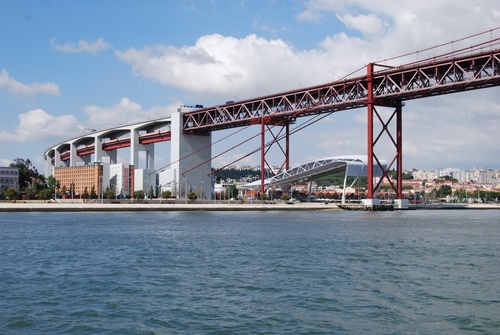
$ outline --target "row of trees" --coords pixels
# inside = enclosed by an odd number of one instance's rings
[[[49,199],[54,193],[54,189],[59,187],[54,178],[50,176],[47,178],[38,172],[36,168],[29,159],[16,158],[9,166],[18,168],[19,174],[19,192],[26,194],[26,198],[31,198],[36,195],[43,199]],[[19,195],[16,188],[9,188],[4,193],[5,196],[11,199],[16,199]]]
[[[52,176],[46,177],[38,171],[29,159],[16,158],[9,166],[18,168],[19,174],[18,178],[19,182],[18,192],[15,188],[10,188],[4,191],[4,196],[10,199],[16,199],[20,197],[20,194],[25,194],[27,199],[33,199],[36,195],[40,199],[49,199],[55,196],[56,192],[65,193],[71,193],[73,190],[68,190],[65,186],[61,188],[60,183]],[[85,189],[82,195],[83,198],[92,197],[90,198],[98,197],[94,187],[90,190]],[[111,199],[115,197],[114,192],[108,189],[105,194],[105,197]]]

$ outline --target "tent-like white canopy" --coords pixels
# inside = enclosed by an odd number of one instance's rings
[[[366,155],[348,155],[344,156],[340,156],[320,159],[306,163],[283,172],[264,180],[264,185],[280,185],[304,182],[310,181],[313,179],[328,175],[345,170],[344,185],[343,190],[342,203],[345,204],[345,196],[347,177],[354,177],[367,176],[368,170],[368,159]],[[379,177],[383,175],[383,171],[387,166],[386,160],[380,160],[380,166],[375,160],[373,167],[373,175]],[[245,185],[248,188],[256,187],[261,185],[261,181],[259,180]]]
[[[345,170],[346,176],[352,176],[356,177],[363,176],[367,176],[368,169],[367,164],[368,160],[366,155],[348,155],[344,156],[340,156],[320,159],[300,165],[276,175],[271,178],[264,180],[264,185],[272,184],[277,185],[308,181],[309,180]],[[378,164],[374,161],[373,172],[374,176],[378,177],[383,175],[383,171]],[[259,180],[245,185],[245,187],[253,187],[262,185],[260,180]],[[385,160],[381,160],[380,163],[385,170],[387,163]]]

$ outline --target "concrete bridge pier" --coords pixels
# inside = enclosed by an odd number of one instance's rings
[[[203,199],[214,199],[214,182],[211,174],[212,140],[212,136],[210,132],[205,134],[183,134],[182,113],[179,108],[178,112],[171,115],[171,154],[170,179],[175,183],[174,194],[176,194],[182,199],[186,199],[187,193],[194,192]]]

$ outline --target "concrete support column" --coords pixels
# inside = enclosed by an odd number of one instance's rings
[[[183,133],[182,113],[179,108],[178,113],[172,114],[171,119],[171,164],[170,168],[175,174],[173,179],[177,184],[182,183],[182,187],[180,191],[181,198],[186,198],[186,192],[195,192],[202,195],[208,199],[214,199],[214,192],[213,181],[211,177],[211,134],[187,134]]]
[[[70,143],[70,167],[72,167],[76,166],[76,163],[79,157],[78,158],[77,151],[77,147],[74,143]],[[57,162],[57,159],[56,160]],[[56,165],[57,167],[57,164]]]
[[[48,176],[52,174],[52,159],[50,155],[50,151],[46,153],[45,158],[45,175]],[[55,150],[50,150],[53,151],[55,156]]]
[[[110,159],[110,164],[117,164],[117,150],[113,150],[111,151],[103,151],[103,155],[105,155],[109,157]]]
[[[96,135],[94,138],[94,162],[102,162],[102,157],[103,153],[102,146],[102,139],[101,137]]]
[[[144,146],[143,146],[146,150],[146,169],[153,169],[154,171],[154,161],[155,149],[154,144],[149,144]]]
[[[136,167],[134,168],[139,168],[139,146],[140,148],[139,139],[139,134],[137,129],[131,129],[130,132],[130,139],[131,137],[130,144],[130,165],[132,165]]]
[[[63,164],[63,161],[61,159],[61,154],[58,148],[54,150],[54,167],[58,167]]]

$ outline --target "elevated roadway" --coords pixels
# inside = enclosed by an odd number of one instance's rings
[[[283,171],[289,170],[289,124],[294,123],[297,118],[338,112],[364,107],[368,113],[368,197],[373,199],[373,193],[378,185],[373,183],[375,168],[383,168],[382,179],[387,178],[400,198],[402,191],[401,179],[402,167],[402,107],[405,101],[500,86],[500,49],[496,48],[499,38],[423,60],[395,66],[373,63],[367,64],[364,75],[347,78],[324,84],[225,104],[181,113],[180,109],[170,117],[98,131],[73,138],[50,147],[45,153],[47,171],[53,166],[75,166],[79,162],[90,163],[90,156],[94,155],[94,161],[99,161],[103,154],[110,156],[111,162],[116,161],[116,149],[130,147],[131,156],[130,165],[138,166],[138,151],[147,151],[146,169],[154,169],[154,142],[171,141],[171,169],[176,183],[183,179],[194,179],[197,184],[211,185],[211,179],[196,177],[211,173],[211,132],[219,130],[258,124],[261,128],[261,189],[264,184],[265,155],[268,146],[264,137],[270,128],[276,126],[286,129],[284,136],[274,137],[271,144],[285,138]],[[385,167],[375,151],[375,146],[384,134],[388,134],[389,142],[394,145],[395,157],[390,157]],[[377,108],[390,108],[394,111],[388,120],[383,120]],[[393,167],[399,174],[395,185],[390,178],[388,172]],[[390,123],[396,123],[396,133],[391,133]],[[377,134],[373,127],[378,123],[381,129]]]
[[[193,111],[183,114],[183,132],[188,133],[202,133],[216,130],[257,124],[261,124],[261,166],[264,171],[265,163],[266,142],[264,138],[266,130],[269,125],[286,127],[286,145],[283,147],[288,148],[288,125],[295,122],[296,118],[324,114],[328,114],[363,107],[367,108],[368,133],[368,198],[373,199],[374,192],[384,178],[389,180],[398,198],[402,199],[402,107],[405,101],[500,86],[500,49],[490,47],[497,45],[500,39],[495,39],[471,47],[424,60],[397,66],[390,66],[371,63],[366,66],[366,74],[358,77],[348,78],[325,84],[261,97]],[[376,185],[373,181],[373,166],[380,165],[380,159],[375,151],[375,146],[383,136],[387,135],[394,148],[394,156],[390,158],[382,179]],[[392,115],[385,121],[379,112],[380,108],[393,108]],[[394,183],[388,173],[391,168],[397,169],[398,177]],[[289,153],[287,148],[284,152],[286,170],[289,169]],[[263,191],[264,175],[262,171],[261,180],[261,191]],[[391,132],[390,124],[395,124],[395,131]],[[376,131],[374,125],[379,125],[381,130]],[[279,140],[275,138],[270,143],[275,143]]]
[[[235,102],[183,113],[183,131],[188,132],[206,132],[261,123],[263,119],[266,123],[282,123],[294,118],[341,111],[368,106],[369,91],[373,92],[373,99],[375,103],[392,105],[394,101],[403,101],[486,88],[500,85],[500,48],[489,51],[465,54],[453,57],[437,57],[426,60],[393,67],[373,63],[368,65],[367,75],[349,78],[321,85]],[[382,69],[375,71],[376,66]]]

